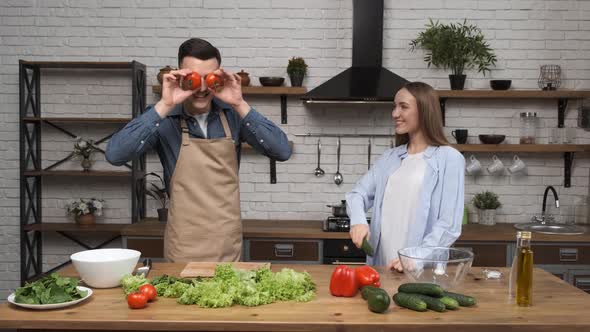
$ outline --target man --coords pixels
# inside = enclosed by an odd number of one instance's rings
[[[241,258],[242,240],[242,228],[240,214],[238,167],[240,156],[241,142],[246,142],[265,155],[280,161],[286,161],[292,153],[287,138],[280,128],[249,106],[243,98],[239,76],[220,67],[221,57],[218,50],[205,40],[194,38],[186,41],[180,46],[178,55],[179,69],[163,76],[161,101],[147,108],[146,112],[133,120],[111,138],[107,147],[106,158],[112,165],[121,165],[153,148],[157,151],[163,167],[165,183],[170,195],[169,212],[164,241],[165,257],[172,261],[237,261]],[[202,79],[200,88],[193,90],[183,90],[180,82],[194,72],[198,73]],[[206,86],[205,77],[212,72],[223,81],[223,89]]]

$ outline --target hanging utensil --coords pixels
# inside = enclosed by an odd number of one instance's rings
[[[371,138],[369,138],[368,141],[368,169],[370,169],[371,163],[371,144],[372,146]]]
[[[342,175],[339,171],[340,165],[340,160],[341,148],[340,137],[338,137],[337,146],[337,171],[335,175],[334,176],[334,180],[335,184],[339,185],[342,184],[343,180],[343,176]]]
[[[320,166],[321,148],[321,142],[319,138],[318,137],[317,150],[317,167],[315,170],[315,175],[316,177],[320,177],[324,175],[325,173],[325,172]]]

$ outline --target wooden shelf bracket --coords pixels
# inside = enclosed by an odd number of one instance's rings
[[[569,99],[565,98],[559,98],[557,102],[558,102],[558,128],[564,128],[565,114],[565,113],[567,109]]]

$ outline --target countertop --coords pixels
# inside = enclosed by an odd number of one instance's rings
[[[266,238],[289,239],[349,239],[349,232],[322,232],[322,221],[316,220],[267,220],[243,219],[243,238]],[[461,237],[457,241],[500,242],[516,242],[516,230],[513,224],[498,224],[491,226],[476,224],[463,225]],[[130,236],[163,237],[165,224],[153,219],[148,219],[144,221],[129,225],[123,228],[121,235]],[[533,233],[533,242],[573,242],[586,243],[590,242],[590,232],[582,235],[553,235]]]
[[[534,306],[524,308],[507,302],[507,279],[489,280],[478,278],[481,274],[481,268],[472,268],[464,283],[453,290],[475,296],[479,302],[476,306],[443,313],[433,312],[415,312],[392,305],[385,314],[376,314],[369,311],[366,303],[359,294],[352,298],[333,297],[329,293],[329,278],[333,267],[326,265],[272,265],[274,271],[287,266],[298,271],[308,271],[317,285],[317,298],[307,303],[282,302],[256,307],[237,306],[219,309],[208,309],[177,304],[174,299],[160,298],[144,309],[134,310],[128,308],[121,288],[97,289],[90,299],[75,306],[51,311],[30,311],[8,304],[0,304],[0,329],[113,330],[236,331],[420,331],[428,329],[439,332],[474,331],[561,331],[590,331],[590,316],[587,311],[590,295],[539,269],[534,269]],[[405,275],[382,271],[383,288],[393,295],[399,284],[407,281]],[[178,275],[184,265],[179,263],[155,263],[150,278],[164,273]],[[76,275],[71,265],[60,272],[64,275]],[[507,269],[501,269],[507,277]]]

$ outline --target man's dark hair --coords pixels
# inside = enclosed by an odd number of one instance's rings
[[[221,64],[221,58],[219,50],[215,47],[205,40],[198,38],[192,38],[182,43],[179,48],[178,59],[179,68],[182,62],[185,57],[190,56],[202,60],[208,60],[214,58],[216,58],[219,64]]]

